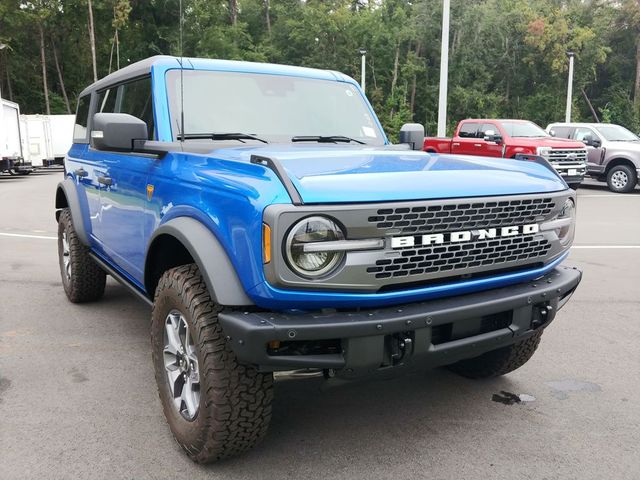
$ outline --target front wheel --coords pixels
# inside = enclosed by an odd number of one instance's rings
[[[542,330],[527,339],[509,346],[497,349],[486,353],[477,357],[460,361],[448,367],[451,370],[465,377],[475,379],[495,377],[507,374],[521,367],[532,357],[540,342]]]
[[[178,443],[195,462],[208,463],[239,454],[251,448],[265,436],[270,421],[273,384],[273,374],[259,372],[252,366],[239,364],[224,335],[218,320],[218,313],[223,309],[212,301],[205,284],[196,265],[192,264],[170,269],[163,274],[156,289],[152,315],[151,334],[153,361],[160,400],[171,430]]]
[[[626,165],[616,165],[607,173],[607,183],[610,190],[617,193],[629,193],[634,189],[637,182],[637,176],[634,169]]]

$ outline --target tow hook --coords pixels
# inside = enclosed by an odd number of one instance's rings
[[[390,357],[392,365],[397,365],[407,356],[411,355],[413,351],[413,343],[412,332],[401,332],[396,334],[389,336],[389,347]]]

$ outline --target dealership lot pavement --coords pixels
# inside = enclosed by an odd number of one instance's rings
[[[463,379],[445,370],[412,373],[402,377],[341,385],[325,383],[317,378],[279,380],[276,385],[273,422],[265,442],[243,457],[206,467],[193,464],[173,442],[156,394],[148,335],[149,309],[110,279],[104,301],[79,306],[68,303],[61,287],[57,264],[53,196],[61,173],[46,173],[23,177],[0,176],[0,479],[108,478],[255,479],[393,478],[474,479],[635,479],[640,478],[640,212],[640,189],[629,195],[613,195],[601,184],[590,182],[579,190],[577,241],[567,263],[585,271],[582,285],[545,334],[536,356],[521,369],[503,378],[480,382]],[[508,405],[491,399],[505,396],[502,391],[522,395],[523,402]]]

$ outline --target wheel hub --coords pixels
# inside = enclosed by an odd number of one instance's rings
[[[625,187],[627,185],[628,181],[628,177],[626,173],[622,171],[617,171],[612,174],[611,179],[612,183],[617,189],[621,189]]]
[[[173,310],[167,316],[165,322],[163,357],[168,384],[175,408],[187,421],[193,421],[196,417],[199,409],[200,395],[199,368],[195,346],[187,323],[183,315],[178,310]]]

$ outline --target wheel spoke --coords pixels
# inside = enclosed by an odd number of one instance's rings
[[[166,321],[166,333],[165,348],[177,353],[182,345],[178,332],[178,326],[174,325],[172,321]]]
[[[180,395],[183,389],[184,391],[182,376],[180,371],[177,367],[175,370],[171,370],[167,369],[167,374],[169,382],[168,382],[170,387],[171,393],[174,398],[180,398]]]
[[[187,378],[187,380],[182,391],[182,400],[184,401],[187,411],[189,417],[192,418],[194,417],[197,411],[199,402],[199,391],[196,391],[192,382],[190,378]]]

